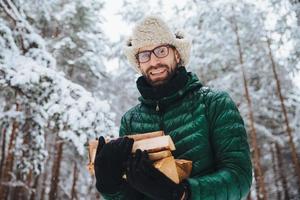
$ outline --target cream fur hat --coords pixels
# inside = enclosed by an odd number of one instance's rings
[[[139,64],[136,58],[136,55],[141,47],[146,47],[144,46],[152,45],[169,44],[175,47],[178,51],[180,55],[181,59],[181,63],[184,67],[188,64],[190,55],[191,43],[183,32],[179,32],[173,33],[165,22],[160,18],[156,16],[148,16],[141,20],[134,28],[131,37],[129,37],[126,44],[125,43],[124,52],[132,66],[140,73]]]

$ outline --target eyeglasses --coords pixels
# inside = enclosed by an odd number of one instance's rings
[[[162,45],[157,47],[152,50],[143,51],[136,54],[136,59],[137,59],[139,63],[144,63],[148,62],[151,58],[151,53],[152,53],[158,58],[163,58],[167,56],[168,56],[170,47],[173,48],[173,46],[169,45]]]

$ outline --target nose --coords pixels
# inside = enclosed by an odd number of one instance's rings
[[[153,52],[152,54],[151,52],[150,61],[149,62],[150,66],[155,66],[160,63],[160,58],[156,57]]]

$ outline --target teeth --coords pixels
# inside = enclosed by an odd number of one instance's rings
[[[155,69],[157,70],[152,70],[150,73],[153,75],[155,75],[163,72],[165,69]]]

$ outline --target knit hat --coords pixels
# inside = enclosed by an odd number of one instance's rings
[[[148,16],[143,19],[134,27],[132,35],[128,39],[126,45],[125,43],[124,52],[132,66],[140,73],[139,64],[136,58],[136,54],[138,53],[139,49],[146,46],[151,45],[169,44],[175,47],[178,51],[180,55],[182,65],[185,66],[188,64],[190,55],[191,43],[183,32],[178,31],[173,33],[165,22],[160,18],[156,16]]]

